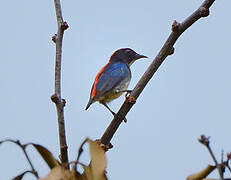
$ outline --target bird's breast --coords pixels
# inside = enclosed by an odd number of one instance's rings
[[[114,89],[113,87],[113,92],[116,93],[121,92],[119,91],[127,90],[128,87],[130,83],[131,77],[129,74],[128,76],[121,81]]]
[[[122,80],[119,84],[109,91],[102,96],[99,101],[102,100],[106,102],[109,102],[121,96],[124,93],[121,91],[127,90],[128,87],[130,83],[131,79],[131,75],[129,74],[127,77]]]

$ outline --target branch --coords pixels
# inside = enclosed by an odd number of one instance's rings
[[[172,25],[172,31],[165,43],[149,67],[138,82],[128,98],[127,97],[125,101],[112,121],[106,130],[101,138],[101,143],[105,144],[105,145],[109,144],[112,138],[122,121],[130,110],[134,104],[134,99],[137,99],[149,81],[165,59],[168,55],[173,54],[174,50],[173,46],[182,33],[194,23],[201,18],[209,15],[209,9],[215,0],[204,0],[204,1],[200,7],[191,15],[187,18],[181,23],[178,23],[176,20]]]
[[[205,145],[209,152],[214,162],[219,173],[220,179],[223,180],[223,175],[224,171],[221,169],[223,169],[223,165],[221,164],[222,165],[218,164],[218,163],[212,150],[210,146],[210,144],[209,137],[204,136],[206,135],[201,135],[201,136],[198,140],[201,144]]]
[[[29,172],[33,174],[35,174],[33,175],[37,178],[39,178],[38,174],[33,165],[26,151],[26,148],[27,144],[20,144],[22,143],[18,140],[6,139],[2,141],[0,141],[0,146],[2,143],[9,142],[13,143],[15,144],[21,148],[31,168],[31,169],[30,171],[26,171],[19,176],[24,176],[25,173]]]
[[[59,132],[60,152],[60,157],[62,164],[68,164],[68,156],[66,138],[65,130],[64,113],[64,107],[66,102],[65,100],[61,98],[61,70],[62,50],[62,44],[64,31],[68,28],[68,24],[65,22],[63,20],[61,7],[60,0],[54,0],[56,13],[57,19],[57,23],[58,27],[57,34],[51,38],[56,45],[56,53],[55,62],[56,60],[55,67],[55,93],[51,96],[51,100],[56,104],[57,113],[58,121]]]

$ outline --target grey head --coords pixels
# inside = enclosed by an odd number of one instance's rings
[[[147,56],[141,55],[137,53],[133,50],[129,48],[123,48],[119,49],[113,53],[110,59],[110,62],[120,62],[120,61],[124,62],[129,66],[130,66],[137,60],[143,58],[147,58]]]

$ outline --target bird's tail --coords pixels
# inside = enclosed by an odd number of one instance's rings
[[[90,98],[88,103],[85,109],[86,111],[94,101],[94,99],[92,98]]]

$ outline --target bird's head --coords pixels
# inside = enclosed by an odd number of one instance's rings
[[[147,56],[141,55],[137,53],[133,50],[129,48],[121,48],[123,49],[119,49],[113,53],[110,59],[111,62],[117,62],[122,61],[129,65],[130,66],[137,60],[141,58],[147,58]]]

